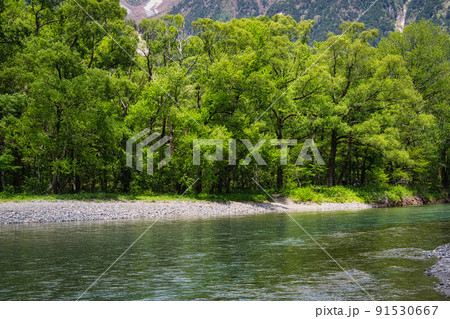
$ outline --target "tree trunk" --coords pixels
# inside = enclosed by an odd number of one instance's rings
[[[283,166],[279,162],[277,169],[277,189],[281,190],[283,187]],[[282,128],[282,123],[279,122],[278,125],[277,136],[278,140],[282,140],[283,139]],[[282,144],[281,146],[281,143],[278,147],[280,151],[280,156],[281,154]],[[280,159],[281,161],[281,156]]]
[[[14,153],[15,160],[14,161],[14,166],[19,167],[21,168],[20,172],[15,171],[13,175],[13,184],[16,190],[21,189],[23,178],[25,175],[24,167],[22,164],[22,159],[19,154],[18,155],[16,150]]]
[[[449,176],[450,158],[448,158],[447,153],[447,148],[444,147],[442,151],[442,163],[444,163],[447,165],[442,165],[441,168],[441,180],[442,186],[446,189],[448,189],[450,185]]]
[[[278,164],[277,171],[277,189],[282,189],[283,187],[283,168],[281,164]]]
[[[132,175],[130,170],[131,169],[123,167],[122,170],[121,178],[122,190],[123,192],[127,193],[130,191],[131,187],[131,183]]]
[[[166,118],[163,118],[162,122],[161,135],[163,137],[165,136],[166,126]]]
[[[1,186],[1,190],[4,191],[6,187],[5,182],[4,172],[3,169],[0,173]]]
[[[107,174],[106,170],[103,170],[102,175],[100,181],[101,190],[102,192],[106,192],[108,191]]]
[[[149,74],[148,82],[150,83],[152,81],[153,77],[153,66],[150,61],[149,56],[146,56],[147,60],[148,76]]]
[[[350,174],[348,175],[351,175],[351,171],[350,172],[351,165],[351,155],[352,147],[351,138],[348,142],[348,150],[347,155],[345,161],[346,164],[342,169],[339,175],[337,182],[338,185],[341,185],[344,180],[347,182],[351,181],[351,177],[350,176],[348,181],[347,179],[346,181],[345,176],[348,171]]]
[[[393,184],[394,180],[393,179],[392,172],[393,174],[393,165],[391,160],[388,164],[386,169],[388,177],[388,182],[389,184]]]
[[[173,154],[174,150],[174,126],[170,121],[169,123],[169,133],[170,141],[169,141],[171,149],[171,154]]]
[[[78,193],[81,191],[81,180],[80,176],[76,173],[75,174],[75,192]]]
[[[361,185],[364,185],[366,182],[366,172],[370,169],[371,165],[370,161],[366,168],[366,158],[364,158],[362,167],[361,172],[360,181]]]
[[[5,182],[4,170],[1,170],[0,173],[0,181],[1,191],[4,191],[6,187]],[[4,154],[3,146],[1,150],[1,155],[5,155]]]
[[[336,130],[332,130],[330,151],[328,163],[327,178],[327,187],[331,187],[335,185],[335,162],[337,150],[337,134]]]
[[[231,180],[229,176],[227,176],[225,182],[225,191],[228,195],[231,191]]]
[[[47,192],[48,193],[58,194],[59,192],[59,183],[57,174],[52,173],[51,178],[51,183]]]
[[[40,25],[40,21],[39,10],[38,13],[35,14],[35,37],[38,37],[39,35]]]
[[[202,183],[201,179],[202,175],[202,169],[199,167],[198,169],[197,176],[199,179],[195,185],[195,191],[198,195],[199,194],[202,192]]]
[[[223,189],[224,182],[223,178],[224,178],[222,174],[220,174],[218,181],[216,185],[217,191],[217,193],[222,193]]]

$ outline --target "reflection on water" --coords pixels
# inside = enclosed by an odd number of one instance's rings
[[[261,215],[223,218],[159,221],[149,231],[82,299],[95,300],[369,300],[368,296],[285,214]],[[432,206],[358,211],[354,212],[322,212],[293,214],[294,218],[377,300],[445,300],[432,288],[438,280],[426,276],[423,271],[435,262],[431,259],[422,257],[420,252],[450,242],[450,205],[436,205]],[[152,221],[105,222],[0,226],[0,300],[74,300],[150,225]]]

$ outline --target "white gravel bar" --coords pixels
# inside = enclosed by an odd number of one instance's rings
[[[85,201],[63,200],[48,201],[44,200],[35,200],[37,201],[0,202],[0,224],[46,223],[55,222],[136,219],[149,219],[162,217],[167,218],[177,218],[211,216],[223,216],[236,215],[259,214],[275,212],[288,212],[325,211],[344,210],[356,210],[372,208],[375,206],[358,203],[328,203],[318,204],[312,203],[296,204],[290,201],[284,202],[282,204],[268,203],[212,202],[192,201],[163,201],[159,202],[143,201]]]
[[[429,252],[424,252],[425,256],[433,257],[437,258],[437,263],[433,266],[425,271],[427,275],[432,276],[439,278],[441,282],[434,288],[448,298],[450,297],[450,243],[445,245],[438,247],[434,250]]]

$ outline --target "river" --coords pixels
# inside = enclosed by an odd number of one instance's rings
[[[439,280],[425,275],[424,270],[434,264],[435,260],[423,257],[421,252],[450,242],[450,204],[419,207],[410,207],[337,212],[292,213],[293,218],[348,272],[346,274],[287,214],[274,214],[209,218],[159,220],[80,300],[370,300],[369,295],[378,300],[446,300],[432,288]],[[0,226],[0,300],[76,300],[153,221],[89,222]],[[349,273],[359,285],[349,278]]]

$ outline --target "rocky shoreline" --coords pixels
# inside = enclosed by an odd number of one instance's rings
[[[277,199],[277,203],[254,203],[220,202],[184,201],[151,202],[147,201],[85,201],[63,200],[48,201],[43,200],[16,202],[0,202],[0,225],[13,224],[65,222],[78,221],[111,220],[167,218],[178,218],[212,216],[226,216],[270,213],[323,211],[346,210],[357,210],[373,208],[376,206],[356,202],[350,203],[325,203],[321,204],[311,203],[296,204],[288,199]]]
[[[441,281],[440,284],[436,285],[435,289],[446,296],[448,299],[450,296],[450,243],[439,247],[432,251],[424,252],[425,255],[429,257],[435,257],[439,260],[435,265],[424,271],[428,276],[432,276],[436,277]]]
[[[381,208],[399,207],[408,206],[418,206],[434,204],[438,204],[449,203],[450,199],[447,194],[447,198],[436,199],[430,200],[422,196],[406,197],[399,201],[389,201],[387,197],[386,195],[382,200],[381,200],[376,203],[376,207]]]

